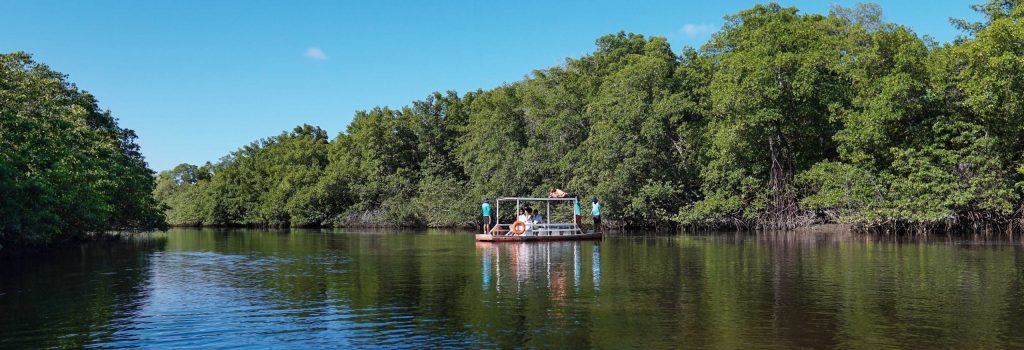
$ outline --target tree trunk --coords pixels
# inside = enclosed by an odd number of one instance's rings
[[[768,140],[771,159],[770,177],[768,185],[769,197],[768,209],[766,214],[767,220],[761,224],[773,229],[788,229],[796,226],[796,217],[798,213],[798,208],[795,194],[792,188],[791,183],[794,176],[793,172],[794,165],[785,143],[784,138],[780,135],[771,135]]]

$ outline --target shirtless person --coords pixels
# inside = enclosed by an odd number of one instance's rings
[[[549,193],[548,198],[564,198],[568,197],[568,193],[556,188],[552,188]]]

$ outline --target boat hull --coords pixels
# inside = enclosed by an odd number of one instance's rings
[[[560,235],[549,235],[531,236],[521,235],[517,236],[513,235],[509,236],[502,235],[480,234],[475,235],[475,241],[492,242],[513,242],[536,241],[555,241],[578,240],[601,239],[601,232],[592,232],[584,234]]]

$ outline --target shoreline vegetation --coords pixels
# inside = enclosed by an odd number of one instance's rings
[[[168,207],[167,218],[174,225],[294,227],[385,226],[466,227],[479,224],[479,199],[502,195],[543,196],[552,187],[562,188],[583,199],[600,198],[608,225],[621,228],[718,229],[791,229],[822,224],[843,224],[859,231],[920,234],[957,232],[1011,233],[1021,231],[1024,221],[1024,95],[1024,7],[1016,1],[993,1],[973,7],[985,17],[981,23],[952,20],[964,33],[955,42],[940,44],[897,24],[885,22],[878,5],[833,8],[828,15],[808,14],[774,4],[758,5],[725,18],[725,24],[705,46],[672,51],[665,38],[619,33],[598,38],[595,52],[489,90],[435,93],[399,109],[380,107],[358,112],[347,129],[331,140],[322,128],[308,125],[248,144],[214,164],[180,165],[159,175],[155,196]]]
[[[134,131],[120,127],[110,112],[99,108],[96,98],[67,81],[66,76],[32,60],[29,54],[20,53],[0,54],[0,245],[6,255],[16,249],[92,241],[113,236],[112,232],[137,232],[167,228],[162,206],[154,199],[155,173],[148,168],[136,142],[137,137]]]
[[[938,43],[898,24],[885,22],[879,6],[835,7],[827,14],[806,14],[774,4],[758,5],[725,18],[725,24],[704,46],[673,51],[666,39],[622,32],[598,38],[595,52],[531,74],[523,79],[487,90],[435,92],[402,108],[379,107],[357,112],[346,130],[331,139],[321,127],[306,125],[243,146],[214,163],[180,165],[157,174],[147,167],[132,130],[119,127],[111,112],[99,109],[97,100],[24,52],[0,56],[0,246],[43,245],[83,240],[112,231],[135,232],[180,226],[319,227],[473,227],[480,222],[480,198],[503,195],[542,196],[551,188],[561,188],[583,199],[600,198],[606,225],[617,228],[783,230],[838,223],[859,231],[899,234],[970,232],[1013,234],[1024,230],[1024,45],[1024,8],[1019,1],[991,1],[972,7],[983,15],[983,22],[951,21],[964,35],[950,43]]]

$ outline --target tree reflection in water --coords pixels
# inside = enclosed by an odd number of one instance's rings
[[[493,288],[499,294],[511,287],[515,293],[523,292],[524,285],[541,283],[547,287],[550,299],[554,301],[565,300],[567,287],[571,286],[575,292],[579,293],[584,282],[581,278],[587,268],[584,264],[584,246],[591,247],[589,266],[590,277],[588,287],[595,292],[600,289],[601,268],[600,263],[600,243],[591,241],[574,241],[572,242],[476,242],[476,249],[482,260],[481,275],[482,287],[485,293]],[[571,281],[568,272],[571,268],[572,274]],[[502,278],[503,273],[508,277]]]
[[[77,347],[268,347],[321,348],[406,346],[411,347],[696,348],[1024,348],[1024,335],[1015,327],[1024,321],[1024,246],[1019,242],[991,240],[898,241],[829,234],[791,233],[676,235],[614,235],[597,242],[476,243],[466,232],[430,231],[174,230],[159,239],[109,247],[92,246],[40,261],[6,261],[0,276],[0,348]]]

